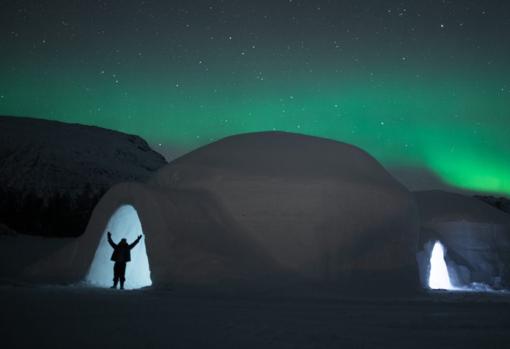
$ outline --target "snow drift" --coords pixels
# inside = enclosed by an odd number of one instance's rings
[[[270,281],[295,278],[299,280],[341,285],[348,288],[378,293],[384,287],[395,290],[415,288],[418,283],[415,255],[417,246],[418,226],[417,209],[412,194],[395,180],[374,158],[358,148],[347,144],[315,137],[278,132],[263,132],[229,137],[196,150],[172,162],[160,170],[145,184],[125,183],[114,186],[97,205],[84,235],[55,255],[26,272],[31,275],[78,281],[87,274],[97,249],[103,240],[106,227],[112,215],[123,205],[131,205],[138,214],[145,239],[152,281],[155,286],[170,284]]]

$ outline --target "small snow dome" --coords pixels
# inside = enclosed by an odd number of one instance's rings
[[[500,289],[510,287],[510,215],[498,210],[475,198],[457,194],[440,191],[422,191],[414,193],[420,210],[421,224],[419,246],[426,249],[418,252],[417,256],[420,267],[421,282],[426,282],[428,250],[433,241],[439,240],[448,252],[447,265],[451,282],[457,289],[465,290],[471,288]]]

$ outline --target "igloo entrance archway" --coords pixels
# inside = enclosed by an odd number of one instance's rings
[[[445,250],[443,246],[440,241],[435,241],[431,252],[430,261],[430,268],[429,272],[428,285],[430,289],[454,290],[455,288],[452,284],[450,279],[450,275],[447,264],[445,258]]]
[[[136,239],[138,235],[144,235],[138,215],[135,208],[130,205],[123,205],[112,215],[105,230],[102,235],[93,260],[86,276],[85,281],[95,286],[102,287],[111,287],[113,280],[113,263],[110,259],[113,251],[107,240],[107,231],[111,232],[113,241],[117,243],[124,237],[130,244]],[[127,263],[125,289],[135,289],[148,286],[152,284],[144,236],[139,243],[131,251],[131,262]]]

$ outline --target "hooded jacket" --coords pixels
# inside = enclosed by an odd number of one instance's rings
[[[108,236],[108,242],[114,250],[110,259],[115,262],[121,262],[125,263],[131,260],[130,252],[132,248],[136,246],[142,237],[138,237],[132,244],[128,244],[124,238],[117,244],[114,243],[110,236]]]

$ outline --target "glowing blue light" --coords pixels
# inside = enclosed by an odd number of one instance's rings
[[[428,284],[430,289],[435,289],[454,290],[455,288],[451,283],[449,274],[446,262],[444,256],[444,248],[442,244],[438,241],[436,241],[432,250],[430,261],[430,268],[429,279]]]
[[[113,283],[113,263],[110,259],[113,251],[107,240],[107,232],[110,231],[112,235],[112,240],[117,243],[124,237],[130,244],[136,239],[138,235],[143,235],[141,224],[137,213],[134,207],[129,205],[123,205],[111,217],[100,241],[85,281],[99,287],[110,287]],[[125,289],[134,289],[149,286],[152,284],[146,247],[143,236],[141,241],[131,250],[131,262],[127,263]]]

